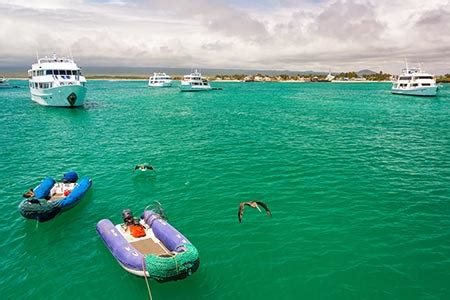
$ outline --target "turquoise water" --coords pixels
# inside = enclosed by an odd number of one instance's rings
[[[31,101],[25,82],[16,82],[24,88],[0,91],[1,143],[0,206],[3,213],[0,231],[0,295],[5,299],[145,299],[147,294],[144,280],[124,272],[107,250],[95,230],[96,222],[105,217],[119,223],[121,209],[130,208],[138,215],[147,204],[158,199],[164,206],[170,222],[189,238],[200,251],[200,269],[186,280],[163,284],[149,282],[154,299],[450,299],[450,263],[450,86],[445,86],[436,99],[391,95],[386,83],[333,84],[249,83],[214,83],[224,90],[202,93],[181,93],[176,89],[149,90],[144,81],[127,82],[89,81],[86,107],[82,109],[44,108]],[[70,168],[93,178],[93,188],[78,206],[49,222],[39,224],[22,218],[16,209],[22,193],[46,176],[60,176]],[[258,198],[266,202],[274,215],[271,219],[253,209],[246,209],[242,224],[236,219],[239,202]],[[139,162],[150,162],[157,170],[154,176],[133,175],[132,168]]]

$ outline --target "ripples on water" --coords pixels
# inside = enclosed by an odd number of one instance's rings
[[[97,236],[94,224],[104,217],[119,223],[122,208],[131,207],[136,214],[154,200],[162,201],[171,222],[198,247],[201,257],[201,267],[193,276],[183,281],[165,284],[151,283],[154,299],[281,299],[418,298],[449,299],[450,264],[449,213],[450,146],[449,89],[448,85],[433,99],[395,96],[390,94],[388,84],[336,84],[216,83],[225,90],[206,93],[179,93],[177,89],[148,90],[143,82],[90,81],[87,104],[84,109],[58,109],[41,107],[31,102],[26,88],[1,91],[1,184],[2,232],[1,294],[9,298],[58,298],[72,292],[77,298],[146,297],[144,280],[129,275],[119,267]],[[70,168],[93,178],[93,188],[78,206],[50,222],[39,224],[22,219],[16,209],[21,193],[46,176],[59,176]],[[236,220],[239,201],[258,199],[268,202],[273,218],[247,207],[242,225]],[[132,168],[138,162],[149,162],[157,167],[155,175],[132,174]]]

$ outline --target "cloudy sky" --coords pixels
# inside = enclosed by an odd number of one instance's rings
[[[450,0],[249,0],[84,0],[0,0],[0,66],[29,65],[35,60],[37,50],[40,55],[57,53],[68,55],[71,51],[79,66],[100,66],[234,68],[292,70],[341,71],[367,68],[378,71],[398,73],[406,57],[411,64],[421,62],[426,70],[439,74],[450,73]]]

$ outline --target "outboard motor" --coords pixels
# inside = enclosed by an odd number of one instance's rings
[[[122,212],[122,218],[125,224],[128,225],[134,224],[134,218],[132,213],[130,209],[124,209]]]
[[[78,178],[78,177],[77,173],[73,171],[69,171],[63,175],[63,180],[62,178],[63,183],[73,183],[77,182]]]

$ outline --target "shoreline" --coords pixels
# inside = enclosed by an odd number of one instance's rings
[[[297,80],[284,80],[276,81],[278,80],[266,81],[249,81],[247,82],[239,80],[217,80],[211,79],[210,82],[218,83],[222,82],[227,83],[267,83],[265,82],[272,83],[318,83],[377,83],[391,83],[394,81],[379,81],[367,80],[363,81],[359,80],[335,80],[328,82],[320,82]],[[100,80],[107,81],[148,81],[148,78],[144,77],[140,78],[141,77],[137,78],[133,76],[122,76],[124,77],[116,76],[95,76],[91,77],[87,76],[86,79],[90,81],[102,81]],[[7,80],[27,81],[30,79],[26,77],[9,77]],[[437,83],[446,84],[450,83],[446,81],[437,81]],[[175,81],[181,81],[178,79],[172,79]]]

